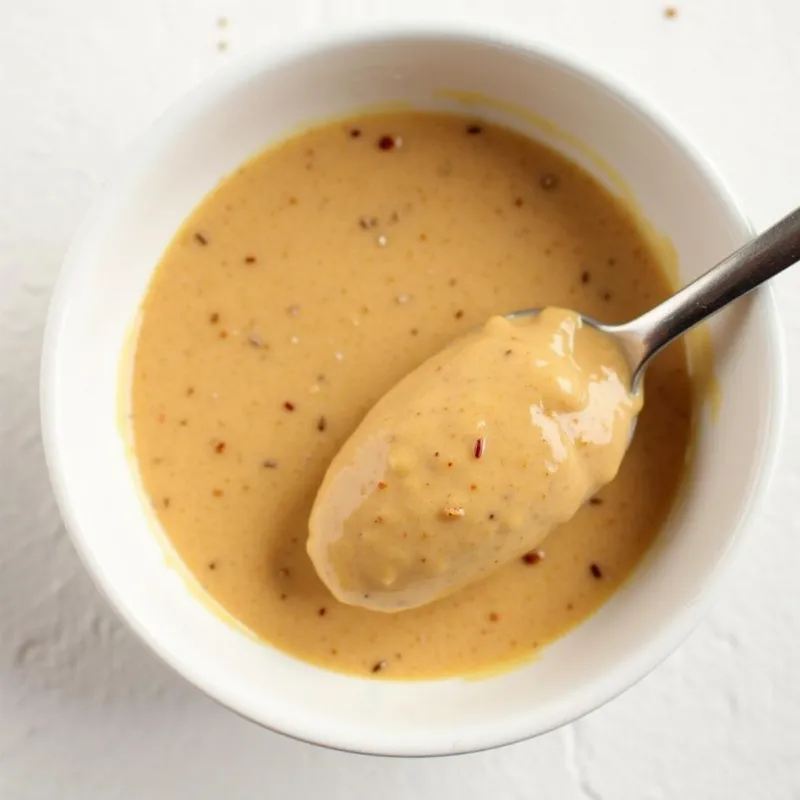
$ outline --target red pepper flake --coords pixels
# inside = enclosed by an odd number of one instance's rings
[[[476,459],[480,459],[484,453],[485,447],[485,437],[481,437],[476,440],[473,449],[473,454]]]
[[[248,264],[252,264],[256,263],[256,257],[252,255],[249,255],[244,257],[244,262]]]
[[[328,610],[324,607],[320,607],[318,611],[318,616],[322,617],[326,615],[327,611]]]
[[[217,454],[221,454],[225,451],[226,445],[227,444],[223,441],[218,441],[215,446],[214,449]]]
[[[321,432],[325,431],[327,427],[327,421],[325,416],[321,416],[317,423],[317,430]]]
[[[559,182],[558,177],[554,174],[550,173],[546,173],[540,177],[540,187],[546,191],[551,191],[557,188]]]
[[[218,498],[223,496],[224,494],[223,490],[216,488],[212,490],[212,494],[213,496]]]
[[[277,468],[278,464],[277,460],[271,459],[267,459],[262,462],[262,467],[269,469],[273,469]]]
[[[463,318],[464,314],[464,311],[460,309],[456,311],[454,315],[455,319],[459,319]]]
[[[382,135],[378,140],[377,144],[378,148],[384,151],[388,151],[394,149],[397,145],[397,141],[395,137],[390,135]]]
[[[385,670],[387,666],[387,662],[384,660],[380,660],[374,664],[371,670],[372,674]]]
[[[500,621],[499,620],[499,615],[495,612],[491,612],[489,615],[489,621],[494,622]]]
[[[581,283],[585,285],[589,283],[591,277],[589,272],[587,271],[583,271],[581,275]]]
[[[596,579],[602,579],[603,575],[602,571],[598,564],[594,563],[589,565],[589,570],[592,576]]]
[[[379,481],[377,484],[377,488],[381,490],[384,490],[389,487],[387,483],[383,481]]]
[[[194,235],[195,240],[202,245],[205,246],[208,244],[208,240],[206,236],[200,232],[196,232]]]
[[[522,197],[517,197],[514,201],[514,205],[517,207],[521,207],[524,205],[524,201]]]
[[[466,126],[466,133],[469,135],[478,135],[483,132],[483,128],[480,124],[472,123]]]
[[[285,401],[283,405],[284,409],[290,412],[294,411],[296,407],[293,403],[289,401]]]
[[[598,506],[602,504],[603,502],[602,498],[598,497],[594,497],[590,498],[589,503],[592,505]]]
[[[349,134],[350,138],[354,139],[358,138],[362,135],[362,131],[360,129],[356,128],[352,128],[349,130]]]
[[[219,313],[215,312],[209,315],[209,322],[212,324],[217,324],[219,321],[220,317]]]
[[[545,557],[545,553],[541,549],[537,549],[527,553],[522,556],[522,561],[527,565],[535,565],[541,562]]]

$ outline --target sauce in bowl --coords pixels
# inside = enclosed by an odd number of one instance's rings
[[[692,411],[692,393],[683,343],[671,347],[647,370],[647,402],[618,475],[536,548],[521,554],[489,576],[428,605],[388,615],[338,602],[318,577],[306,551],[312,505],[331,461],[379,398],[432,355],[494,315],[528,306],[574,308],[608,323],[632,318],[671,293],[667,277],[629,210],[579,167],[552,150],[502,127],[449,115],[405,111],[331,123],[298,135],[245,163],[202,202],[174,238],[155,273],[143,306],[134,360],[132,411],[136,455],[144,487],[172,547],[209,594],[256,635],[294,656],[338,671],[388,678],[427,678],[493,669],[531,655],[594,612],[631,573],[669,512],[684,470]],[[510,514],[511,508],[500,502],[490,512]]]

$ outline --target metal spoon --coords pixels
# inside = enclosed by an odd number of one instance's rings
[[[800,208],[798,208],[659,305],[631,321],[620,325],[605,325],[590,317],[581,315],[585,323],[616,339],[630,366],[632,378],[632,393],[637,391],[645,370],[651,359],[664,347],[729,304],[796,263],[800,258]],[[528,309],[506,315],[511,319],[537,315],[541,309]]]

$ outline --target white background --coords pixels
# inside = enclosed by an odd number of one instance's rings
[[[800,202],[800,2],[796,0],[677,0],[678,18],[666,19],[662,0],[213,0],[0,0],[0,800],[126,798],[243,798],[348,800],[462,798],[601,800],[768,800],[800,797],[800,422],[792,410],[800,399],[800,371],[793,349],[800,347],[800,268],[775,282],[788,352],[789,412],[778,473],[767,504],[711,615],[676,654],[628,694],[567,729],[501,751],[441,760],[409,761],[369,758],[324,751],[261,730],[213,704],[158,662],[116,620],[92,587],[64,534],[48,486],[38,431],[37,374],[43,316],[59,263],[85,208],[130,141],[183,92],[238,53],[284,40],[299,31],[367,20],[480,19],[567,47],[602,65],[650,97],[682,126],[725,175],[756,224],[762,228]]]

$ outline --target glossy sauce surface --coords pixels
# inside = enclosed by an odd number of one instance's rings
[[[670,348],[647,370],[646,405],[617,478],[547,539],[542,552],[527,553],[486,579],[425,607],[389,615],[340,604],[319,580],[305,550],[311,506],[331,460],[371,407],[388,389],[449,342],[497,313],[526,307],[559,305],[611,322],[630,319],[670,293],[668,282],[628,211],[582,170],[543,146],[495,126],[451,116],[406,112],[337,122],[302,134],[257,157],[235,172],[196,209],[165,253],[144,303],[135,355],[131,409],[136,453],[145,490],[173,547],[209,594],[256,634],[289,653],[329,668],[379,677],[419,678],[481,671],[528,656],[596,610],[625,579],[658,533],[683,474],[692,410],[692,393],[682,344]]]
[[[371,410],[331,463],[311,511],[308,552],[320,577],[339,601],[378,611],[395,612],[424,605],[452,593],[536,549],[557,526],[570,520],[585,503],[617,475],[644,393],[630,394],[631,372],[614,339],[583,323],[577,312],[547,307],[534,317],[511,321],[499,316],[459,338],[401,380]]]

